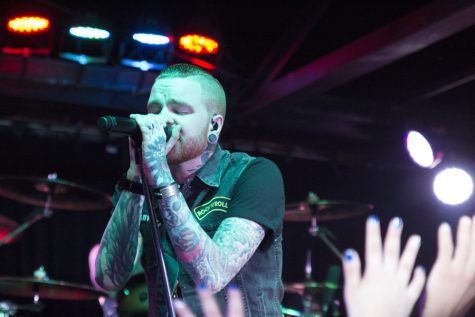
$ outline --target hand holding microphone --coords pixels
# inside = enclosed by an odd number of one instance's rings
[[[131,161],[127,176],[128,180],[138,180],[139,176],[139,170],[135,160],[135,146],[141,143],[142,155],[142,160],[148,183],[153,186],[165,182],[173,182],[168,166],[166,155],[176,144],[178,140],[180,132],[180,127],[176,125],[171,126],[161,120],[157,115],[153,114],[142,115],[138,114],[133,114],[130,118],[109,116],[100,117],[97,123],[100,129],[107,131],[123,133],[131,136],[130,141],[130,157]]]

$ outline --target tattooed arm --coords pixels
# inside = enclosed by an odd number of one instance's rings
[[[132,273],[135,265],[139,259],[140,250],[139,239],[139,234],[141,211],[143,206],[144,196],[124,191],[120,195],[118,202],[106,228],[100,244],[99,253],[96,262],[96,281],[99,286],[108,291],[114,291],[123,287]]]
[[[96,282],[105,290],[116,290],[122,288],[134,270],[134,263],[138,262],[140,255],[139,242],[140,221],[144,200],[144,196],[128,192],[122,192],[112,216],[107,226],[102,239],[98,257],[96,263]],[[169,183],[173,181],[166,160],[166,137],[163,129],[155,129],[161,124],[154,121],[157,116],[150,115],[146,116],[136,115],[130,115],[139,123],[142,133],[142,150],[144,162],[144,169],[146,180],[150,186],[155,187],[165,182]],[[135,161],[135,151],[137,144],[129,138],[130,166],[126,177],[135,182],[141,182],[140,168]],[[178,129],[176,130],[173,137],[176,143]],[[150,130],[150,123],[154,128]]]
[[[241,269],[253,254],[265,236],[265,231],[262,226],[253,221],[241,218],[233,217],[228,218],[223,221],[212,239],[204,231],[192,215],[181,193],[180,194],[161,200],[159,204],[164,223],[174,248],[183,265],[194,281],[196,285],[203,284],[214,292],[221,291]]]

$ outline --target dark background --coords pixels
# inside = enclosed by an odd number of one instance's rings
[[[305,201],[308,191],[315,191],[321,199],[373,204],[384,228],[391,217],[400,216],[404,219],[404,241],[410,233],[422,235],[422,246],[417,262],[430,268],[436,255],[436,227],[445,220],[454,227],[462,214],[472,215],[474,198],[459,206],[444,205],[432,194],[432,182],[437,170],[452,164],[474,170],[473,121],[475,53],[475,1],[271,1],[229,3],[214,1],[125,1],[32,1],[56,17],[55,39],[59,38],[70,20],[90,11],[109,20],[118,42],[137,19],[145,16],[156,19],[168,27],[176,38],[187,29],[199,28],[220,39],[221,55],[214,74],[223,84],[228,94],[228,115],[221,141],[224,148],[268,157],[278,165],[284,177],[287,202]],[[157,73],[144,74],[118,65],[117,54],[114,49],[106,66],[80,65],[59,60],[60,41],[54,39],[51,57],[28,57],[23,73],[11,73],[5,65],[17,63],[18,59],[0,56],[0,136],[1,142],[0,175],[44,177],[55,171],[62,179],[80,184],[109,195],[117,178],[128,166],[127,140],[121,135],[104,134],[96,128],[95,121],[100,115],[125,115],[135,112],[144,112],[151,81]],[[93,211],[73,211],[55,210],[52,217],[36,223],[16,242],[0,248],[0,276],[30,276],[39,265],[44,265],[51,279],[89,285],[87,259],[89,249],[99,241],[109,216],[109,209]],[[329,266],[340,262],[319,240],[313,242],[307,231],[308,223],[284,222],[284,283],[303,281],[306,250],[311,248],[314,280],[323,282]],[[411,128],[425,132],[445,159],[433,170],[419,168],[410,161],[404,148],[404,133]],[[351,247],[363,253],[364,223],[369,212],[340,220],[319,222],[334,234],[339,250]],[[46,309],[39,316],[101,316],[97,302],[68,302],[45,300]],[[0,196],[0,214],[20,223],[35,208]],[[141,84],[127,88],[113,86],[113,75],[121,72],[145,78]],[[8,10],[27,1],[3,1],[1,5],[2,25]],[[298,296],[286,294],[285,306],[300,309]],[[28,302],[32,299],[4,297],[17,302]],[[77,77],[78,71],[89,76]]]

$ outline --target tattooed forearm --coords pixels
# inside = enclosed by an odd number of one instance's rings
[[[145,167],[148,171],[149,178],[149,183],[153,186],[158,186],[164,183],[168,183],[173,182],[173,178],[171,176],[169,167],[166,158],[166,148],[164,145],[165,137],[159,137],[151,143],[145,144],[143,151],[146,164]]]
[[[215,292],[222,290],[251,257],[264,237],[265,231],[260,225],[252,221],[240,218],[227,218],[222,222],[213,239],[208,236],[192,215],[182,195],[180,194],[161,200],[159,204],[164,222],[174,248],[183,265],[196,284],[203,283]]]
[[[138,250],[138,243],[141,212],[143,206],[144,196],[126,192],[122,192],[112,216],[106,228],[102,238],[99,253],[96,262],[96,280],[99,285],[105,289],[110,291],[120,289],[127,281],[133,269]]]

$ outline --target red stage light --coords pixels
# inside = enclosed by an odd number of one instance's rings
[[[42,32],[47,31],[50,27],[50,21],[46,18],[38,16],[24,16],[12,18],[8,21],[7,26],[9,31],[14,33],[27,34]]]
[[[179,47],[184,50],[196,54],[215,54],[218,52],[219,46],[218,42],[212,38],[196,34],[189,34],[180,37],[179,42]]]

